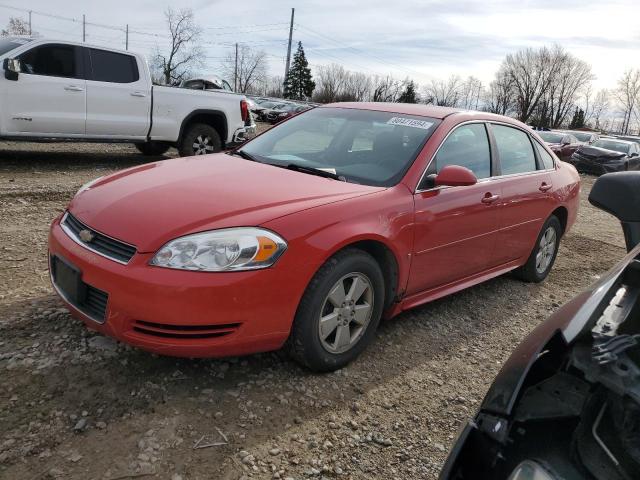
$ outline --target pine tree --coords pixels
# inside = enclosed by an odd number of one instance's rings
[[[571,129],[582,128],[585,126],[585,113],[583,109],[578,109],[578,107],[576,107],[574,111],[573,117],[569,125],[570,130]]]
[[[418,103],[418,100],[416,94],[414,81],[411,81],[406,84],[406,86],[404,90],[398,99],[398,102],[403,103]]]
[[[311,72],[301,42],[298,42],[298,48],[293,58],[293,62],[284,83],[284,98],[298,100],[304,100],[310,98],[315,87],[315,83],[312,78]]]

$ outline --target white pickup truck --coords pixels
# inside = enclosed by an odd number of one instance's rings
[[[223,91],[202,91],[153,85],[147,62],[140,54],[63,41],[9,37],[0,38],[0,63],[3,71],[0,75],[0,140],[111,142],[134,143],[143,154],[160,155],[175,145],[182,156],[211,153],[239,144],[253,135],[255,129],[245,96]]]

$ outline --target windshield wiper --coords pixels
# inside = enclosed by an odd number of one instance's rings
[[[329,178],[341,181],[346,181],[346,178],[335,173],[323,170],[316,168],[303,166],[296,164],[290,164],[281,167],[304,173],[315,175],[326,178]]]
[[[231,155],[235,155],[239,156],[244,159],[261,163],[260,162],[257,158],[243,150],[234,150],[228,153]]]

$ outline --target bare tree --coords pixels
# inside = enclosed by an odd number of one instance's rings
[[[377,102],[396,102],[404,90],[405,87],[409,80],[401,81],[395,79],[390,75],[384,76],[386,77],[376,76],[373,81],[374,87],[372,101]]]
[[[29,23],[21,18],[15,17],[10,17],[8,22],[7,27],[0,32],[0,36],[21,36],[30,34],[29,27]]]
[[[340,96],[342,100],[350,100],[347,96],[345,90],[348,84],[350,73],[341,65],[333,63],[332,64],[319,67],[316,76],[316,88],[314,92],[314,99],[319,102],[325,103],[337,101]]]
[[[455,107],[459,106],[462,95],[463,82],[459,76],[455,75],[451,75],[447,80],[432,80],[429,86],[424,89],[424,92],[427,98],[427,103],[432,103],[439,106],[451,107]]]
[[[621,128],[622,134],[628,134],[632,117],[635,113],[640,103],[640,69],[635,70],[627,70],[624,74],[618,81],[618,88],[613,92],[622,109],[624,116]]]
[[[505,115],[513,111],[515,104],[513,84],[510,77],[503,70],[499,70],[495,78],[490,84],[488,89],[485,93],[484,105],[484,109],[489,112],[498,114]]]
[[[258,93],[261,85],[266,81],[267,75],[267,60],[265,51],[257,51],[244,44],[239,44],[237,52],[237,64],[235,48],[231,50],[222,63],[222,71],[227,78],[235,80],[236,90],[242,93]]]
[[[479,107],[483,86],[482,81],[473,76],[469,76],[462,84],[460,90],[460,107],[469,110],[477,110]]]
[[[602,121],[603,118],[607,113],[609,109],[609,91],[605,89],[601,89],[596,95],[591,105],[590,111],[591,111],[590,117],[594,122],[594,128],[599,130],[599,129],[603,128]]]
[[[165,16],[171,40],[171,44],[168,53],[163,54],[158,46],[152,58],[151,63],[153,67],[160,75],[166,85],[176,85],[191,75],[193,69],[203,66],[204,53],[198,44],[201,36],[201,29],[194,21],[193,11],[189,9],[183,9],[176,11],[169,6],[165,12]]]

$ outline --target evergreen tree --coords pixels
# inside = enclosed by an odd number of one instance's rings
[[[583,109],[578,109],[578,107],[576,107],[574,111],[574,114],[570,123],[569,126],[570,129],[583,128],[585,125],[585,113]]]
[[[298,100],[304,100],[310,98],[314,90],[315,86],[307,60],[301,42],[298,42],[298,49],[294,55],[292,64],[284,83],[284,98]]]
[[[406,84],[406,86],[404,90],[398,99],[398,102],[403,103],[418,103],[418,100],[416,94],[414,81],[411,81]]]

